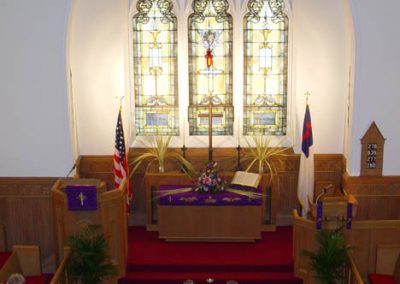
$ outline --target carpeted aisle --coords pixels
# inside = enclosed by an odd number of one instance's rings
[[[280,283],[303,283],[293,276],[292,243],[292,227],[279,227],[276,232],[266,232],[262,234],[262,239],[254,243],[219,243],[197,242],[168,243],[158,239],[158,232],[148,232],[142,227],[129,227],[129,251],[126,277],[118,281],[122,284],[128,283],[153,284],[174,284],[181,283],[187,279],[191,279],[198,283],[206,283],[206,279],[213,278],[215,284],[225,283],[229,280],[236,280],[239,284]]]

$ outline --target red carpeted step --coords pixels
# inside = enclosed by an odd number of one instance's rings
[[[291,272],[238,272],[234,271],[234,272],[189,272],[173,272],[165,273],[143,272],[131,272],[117,282],[120,284],[176,284],[183,283],[184,280],[189,279],[193,280],[196,283],[206,283],[206,279],[210,278],[214,279],[214,284],[224,284],[229,280],[234,280],[241,284],[296,284],[303,283],[300,279],[295,278]]]
[[[43,275],[33,276],[29,276],[25,277],[26,280],[26,284],[46,284],[50,283],[50,282],[52,278],[53,274],[41,274]]]
[[[129,229],[129,242],[128,269],[137,265],[145,265],[149,264],[153,265],[164,264],[181,266],[189,264],[198,266],[211,265],[244,266],[248,265],[273,266],[287,266],[293,264],[292,231],[291,227],[279,227],[276,232],[266,232],[262,233],[262,239],[252,243],[221,243],[193,242],[169,243],[158,239],[158,232],[148,232],[143,228],[134,227]]]
[[[0,252],[0,268],[2,267],[7,260],[11,255],[11,252]]]
[[[206,279],[213,278],[215,284],[224,284],[229,280],[235,280],[240,284],[261,284],[272,283],[288,284],[303,283],[300,279],[295,278],[293,274],[293,252],[292,227],[279,227],[276,232],[262,232],[262,239],[252,243],[223,243],[201,242],[167,242],[158,239],[158,232],[147,232],[144,228],[130,226],[128,235],[129,243],[129,250],[127,264],[127,276],[119,280],[119,284],[178,284],[187,279],[191,279],[198,283],[205,283]]]
[[[133,265],[127,264],[127,272],[147,272],[151,271],[164,272],[201,272],[205,271],[214,272],[233,271],[242,272],[288,272],[293,271],[293,264],[291,263],[289,264],[263,265],[252,264],[248,265],[231,265],[227,264],[221,265],[216,264],[212,265],[194,265],[190,264],[182,265],[158,264],[146,264],[148,265],[140,264]]]

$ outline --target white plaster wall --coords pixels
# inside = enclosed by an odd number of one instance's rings
[[[386,139],[384,156],[383,175],[400,175],[400,164],[397,159],[400,152],[400,114],[399,110],[400,102],[400,67],[400,59],[399,52],[400,48],[398,14],[400,7],[400,0],[387,0],[380,2],[369,0],[350,0],[355,28],[356,47],[355,52],[355,74],[353,120],[351,143],[351,153],[348,159],[349,175],[360,175],[361,149],[360,140],[374,120]]]
[[[74,0],[73,7],[74,14],[70,23],[70,65],[72,76],[72,92],[76,108],[77,135],[79,152],[82,155],[110,155],[114,153],[115,130],[119,106],[119,98],[125,96],[123,103],[123,112],[125,132],[129,134],[129,87],[129,62],[128,49],[129,43],[128,36],[129,32],[128,21],[128,0],[88,0],[82,1]]]
[[[0,176],[65,176],[72,165],[72,160],[68,108],[65,49],[66,43],[66,28],[70,5],[70,0],[38,0],[34,1],[14,0],[1,0],[0,5],[0,132]]]
[[[350,51],[349,46],[348,28],[346,20],[346,12],[344,1],[318,0],[293,0],[294,17],[292,26],[294,30],[294,72],[297,119],[296,151],[301,151],[301,135],[305,109],[306,99],[304,95],[306,91],[310,92],[309,102],[313,128],[314,148],[314,153],[343,153],[343,147],[345,120],[346,100],[348,92],[349,55]]]

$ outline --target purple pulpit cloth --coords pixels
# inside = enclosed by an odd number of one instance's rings
[[[97,210],[96,186],[92,185],[69,185],[65,187],[65,191],[67,196],[67,202],[68,210],[73,211],[88,211]]]
[[[347,203],[347,216],[346,225],[346,229],[351,229],[352,227],[352,203],[348,202],[350,203]]]
[[[317,202],[317,206],[316,223],[316,228],[317,230],[321,230],[322,228],[323,209],[323,203],[320,201]]]
[[[163,192],[176,189],[191,188],[191,185],[160,185],[159,190],[159,204],[164,206],[168,205],[179,206],[227,206],[231,205],[240,206],[258,206],[262,204],[262,197],[251,198],[245,195],[230,192],[214,193],[210,194],[206,193],[199,193],[192,191],[181,193],[177,193],[163,194]],[[261,186],[256,190],[252,189],[257,193],[261,193]]]

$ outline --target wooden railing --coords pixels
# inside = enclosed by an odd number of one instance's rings
[[[63,258],[61,262],[57,268],[51,281],[50,284],[64,284],[68,283],[68,277],[66,269],[70,258],[72,253],[71,248],[67,247],[64,247],[64,254]]]
[[[348,251],[348,256],[350,264],[348,270],[346,271],[347,279],[347,284],[364,284],[364,282],[358,270],[352,257],[350,253]]]

